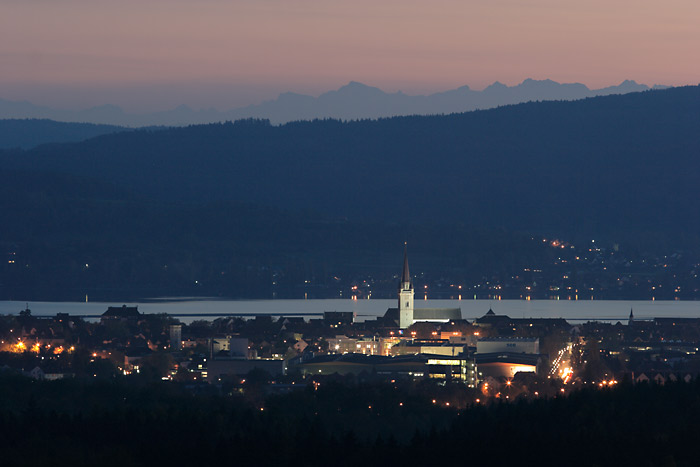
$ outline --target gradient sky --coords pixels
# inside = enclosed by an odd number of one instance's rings
[[[649,84],[698,84],[700,80],[700,1],[691,0],[371,0],[0,0],[0,97],[74,109],[111,102],[133,111],[167,109],[183,103],[198,108],[211,106],[224,109],[277,97],[278,92],[293,91],[316,95],[354,80],[392,91],[427,94],[467,84],[478,90],[497,80],[512,85],[528,78],[584,83],[590,87],[602,87],[630,79]]]

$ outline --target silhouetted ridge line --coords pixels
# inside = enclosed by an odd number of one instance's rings
[[[27,102],[14,102],[0,99],[0,118],[46,118],[61,121],[103,123],[134,127],[145,126],[179,126],[219,122],[244,118],[258,118],[269,119],[274,125],[291,121],[330,118],[349,120],[387,117],[401,115],[428,115],[447,114],[494,107],[531,101],[556,100],[571,100],[610,94],[620,94],[650,90],[649,86],[627,79],[619,85],[592,90],[580,83],[558,83],[551,80],[539,80],[527,79],[517,85],[509,87],[497,81],[481,91],[472,90],[467,86],[428,95],[409,95],[402,92],[388,93],[378,88],[352,81],[336,90],[326,92],[317,97],[290,92],[281,93],[276,99],[249,106],[223,111],[212,109],[194,110],[184,104],[167,111],[138,114],[130,114],[113,105],[105,105],[79,111],[64,111],[33,105]],[[657,85],[653,88],[665,88]]]

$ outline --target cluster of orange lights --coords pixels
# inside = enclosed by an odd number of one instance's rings
[[[38,354],[41,352],[42,348],[56,355],[66,352],[70,353],[74,351],[75,347],[72,346],[66,349],[62,346],[53,347],[49,344],[43,346],[38,342],[28,345],[25,341],[20,340],[14,344],[10,345],[9,350],[14,353],[22,353],[28,351]]]
[[[564,383],[565,384],[566,384],[570,381],[573,374],[573,370],[572,369],[567,367],[568,368],[564,368],[561,372],[561,377]]]
[[[616,380],[612,379],[608,381],[604,380],[599,383],[599,387],[610,386],[612,386],[618,383]]]

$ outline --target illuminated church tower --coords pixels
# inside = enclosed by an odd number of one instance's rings
[[[409,270],[407,255],[407,247],[405,244],[403,270],[401,279],[398,290],[398,301],[399,327],[404,330],[413,324],[414,316],[414,290]]]
[[[404,261],[402,274],[398,287],[398,308],[391,307],[387,309],[383,319],[387,326],[397,326],[401,329],[405,329],[411,326],[415,322],[449,323],[451,321],[462,320],[461,308],[420,308],[414,309],[414,289],[412,279],[409,270],[407,254],[407,248],[405,245],[404,254]]]

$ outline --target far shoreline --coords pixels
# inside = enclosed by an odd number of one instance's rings
[[[0,301],[0,315],[17,315],[28,306],[33,316],[50,318],[58,313],[67,313],[74,316],[99,316],[110,306],[138,306],[141,313],[154,314],[185,315],[193,317],[182,322],[194,320],[198,315],[205,319],[215,319],[219,317],[253,317],[258,315],[285,316],[303,316],[318,315],[326,311],[343,311],[355,313],[357,322],[383,315],[387,308],[395,305],[395,299],[259,299],[255,300],[196,297],[161,297],[157,299],[136,301],[76,302]],[[459,307],[462,311],[462,318],[470,321],[482,316],[491,309],[497,314],[510,316],[514,318],[562,318],[572,321],[626,322],[632,309],[635,319],[641,320],[661,317],[700,318],[700,300],[575,300],[475,299],[450,300],[416,299],[416,308],[441,307]]]

